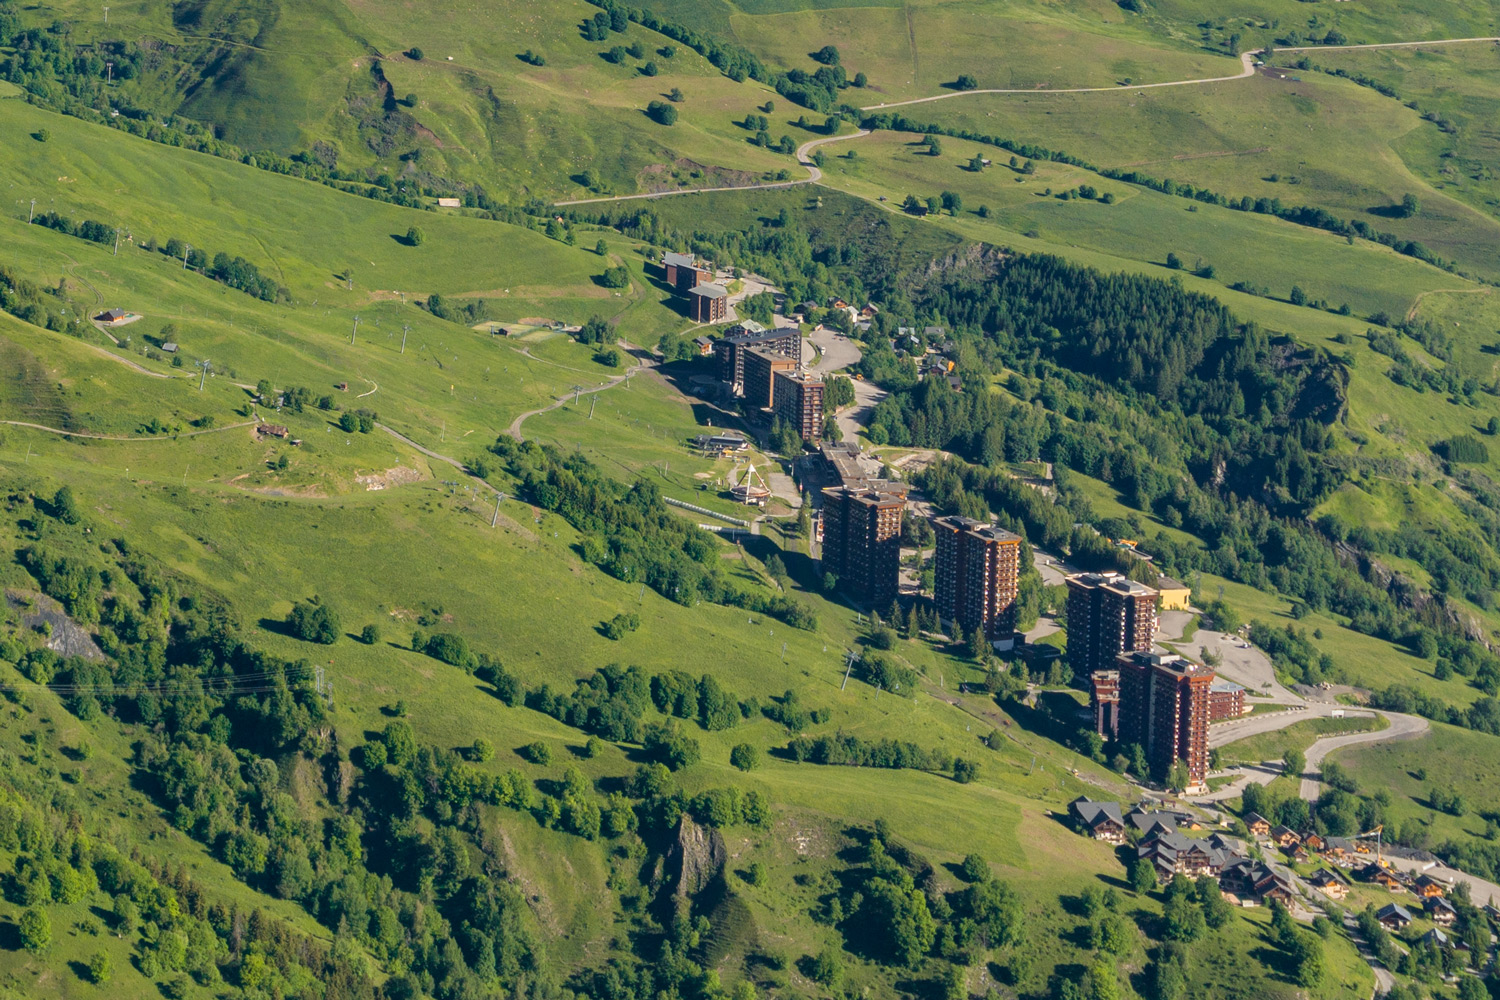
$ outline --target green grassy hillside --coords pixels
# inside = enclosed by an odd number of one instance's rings
[[[617,192],[673,186],[672,170],[696,186],[713,186],[703,172],[726,167],[734,177],[796,167],[789,158],[746,144],[747,133],[732,124],[766,99],[765,88],[731,82],[685,46],[635,25],[603,42],[587,41],[578,26],[598,9],[579,0],[509,11],[491,4],[458,3],[416,11],[399,5],[261,2],[251,5],[199,0],[170,9],[153,6],[116,7],[106,27],[93,7],[67,2],[29,11],[27,20],[69,19],[75,43],[119,40],[158,52],[139,76],[121,85],[120,97],[163,117],[174,114],[215,125],[220,137],[245,149],[287,155],[326,143],[325,160],[346,171],[378,168],[421,183],[435,176],[485,188],[504,201],[582,193],[579,180],[590,170],[603,188]],[[676,89],[684,95],[676,127],[651,126],[644,108]],[[639,47],[642,54],[614,65],[602,57],[609,49]],[[519,58],[528,51],[541,55],[544,65],[530,65]]]
[[[62,0],[15,13],[81,58],[26,83],[74,116],[0,99],[4,295],[0,344],[0,696],[0,995],[357,999],[488,997],[734,1000],[794,996],[1067,998],[1150,995],[1179,968],[1185,996],[1350,1000],[1370,996],[1374,976],[1346,936],[1276,932],[1267,911],[1232,911],[1218,928],[1176,926],[1200,904],[1129,888],[1122,853],[1076,835],[1064,820],[1072,798],[1139,796],[1084,740],[1081,692],[1053,687],[1026,708],[1004,694],[1003,666],[934,635],[886,633],[825,588],[804,540],[774,525],[738,542],[683,528],[710,517],[663,506],[658,495],[737,515],[718,487],[735,463],[690,453],[690,435],[741,420],[682,391],[711,361],[656,363],[650,348],[690,327],[653,262],[666,247],[761,271],[791,294],[883,305],[863,351],[882,356],[887,325],[953,325],[966,385],[903,427],[1004,403],[1004,419],[937,445],[1011,469],[1090,427],[1107,468],[1061,474],[1057,519],[1130,530],[1197,573],[1197,592],[1271,625],[1304,630],[1333,678],[1377,688],[1404,683],[1468,721],[1485,719],[1485,676],[1416,652],[1444,624],[1382,594],[1377,624],[1293,599],[1296,548],[1335,582],[1310,519],[1410,580],[1400,599],[1470,613],[1482,633],[1500,622],[1475,583],[1500,563],[1482,501],[1500,456],[1475,445],[1500,413],[1483,336],[1391,326],[1410,313],[1465,327],[1494,326],[1488,288],[1364,242],[1152,192],[1054,162],[1013,171],[993,147],[946,139],[943,156],[918,155],[906,134],[875,133],[824,164],[823,186],[596,205],[563,220],[541,199],[747,182],[801,170],[737,123],[753,112],[800,144],[824,125],[760,83],[729,78],[684,44],[634,25],[592,29],[593,5],[194,2],[95,9]],[[981,85],[1101,84],[1234,72],[1217,33],[1169,7],[914,4],[847,7],[749,0],[676,5],[673,16],[790,69],[827,41],[872,85],[843,99],[921,96],[970,71]],[[1228,373],[1185,413],[1116,379],[1013,350],[1034,306],[959,324],[966,296],[999,284],[1000,246],[1119,274],[1164,277],[1230,305],[1250,366],[1221,343],[1201,345]],[[1325,80],[1318,112],[1380,165],[1329,164],[1318,198],[1428,175],[1385,156],[1416,121],[1387,97]],[[1197,497],[1243,519],[1219,538],[1188,533],[1174,490],[1217,475],[1162,436],[1170,426],[1265,474]],[[256,163],[188,151],[102,126],[74,98],[158,132],[167,115],[201,119]],[[1487,13],[1453,5],[1425,13],[1326,12],[1349,32],[1478,31]],[[262,169],[304,150],[347,185],[429,205],[438,191],[471,195],[468,207],[425,212]],[[1477,259],[1488,217],[1431,187],[1419,222]],[[1185,92],[1162,117],[1128,123],[1166,143],[1213,114],[1287,118],[1275,102],[1227,111]],[[33,617],[49,591],[106,651],[102,663],[52,657],[70,623]],[[1246,457],[1225,430],[1339,476],[1315,501],[1268,455]],[[976,96],[930,107],[995,133],[1022,126]],[[622,360],[549,328],[600,318]],[[100,223],[101,243],[26,221],[35,212]],[[897,206],[947,190],[964,208],[917,220]],[[1286,156],[1327,158],[1290,120],[1274,137]],[[886,645],[884,675],[849,669],[848,650]],[[92,60],[107,54],[135,68],[99,91]],[[708,863],[706,887],[674,899],[678,869]],[[677,124],[652,123],[642,109],[676,89]],[[172,239],[206,254],[192,270],[158,249]],[[86,319],[113,306],[142,317],[106,331]],[[264,298],[214,279],[255,268]],[[1179,287],[1142,283],[1155,306],[1177,307]],[[1062,138],[1103,143],[1083,125],[1082,100]],[[1453,744],[1481,756],[1492,736],[1464,730]],[[840,751],[895,768],[812,763]],[[867,377],[908,393],[898,362]],[[1012,516],[989,488],[965,502]],[[1087,182],[1113,201],[1057,196]],[[1286,373],[1306,366],[1328,377],[1310,388]],[[1286,302],[1294,283],[1330,309]],[[25,61],[37,35],[0,56]],[[1369,341],[1365,314],[1390,320]]]
[[[1374,229],[1421,242],[1435,254],[1491,281],[1497,275],[1488,251],[1500,229],[1492,210],[1455,197],[1441,170],[1447,164],[1434,153],[1451,144],[1439,129],[1402,104],[1357,84],[1309,71],[1285,70],[1233,82],[1116,93],[1042,95],[979,95],[900,109],[907,117],[1064,151],[1104,168],[1127,170],[1204,188],[1229,198],[1277,199],[1283,204],[1320,206],[1341,219],[1359,219]],[[1418,197],[1421,212],[1407,219],[1394,209],[1408,192]],[[1341,156],[1327,157],[1329,147],[1340,149]]]

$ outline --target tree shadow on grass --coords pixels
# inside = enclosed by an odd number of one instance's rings
[[[263,617],[257,620],[257,624],[262,630],[289,638],[296,638],[288,624],[283,620]]]
[[[410,238],[405,234],[394,234],[389,234],[391,239],[403,246],[410,247],[414,247],[418,246],[418,242]]]
[[[0,950],[7,951],[19,951],[22,947],[19,929],[17,924],[9,920],[0,921]]]

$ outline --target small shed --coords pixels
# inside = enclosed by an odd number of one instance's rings
[[[178,353],[179,345],[174,342],[168,341],[161,344],[161,349],[164,353],[173,354]]]

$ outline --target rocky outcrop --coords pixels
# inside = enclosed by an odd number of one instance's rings
[[[45,646],[64,658],[76,656],[93,661],[101,661],[106,658],[90,633],[71,619],[56,600],[38,593],[23,593],[7,591],[5,597],[11,607],[21,612],[21,621],[25,628],[44,632],[47,637]]]
[[[676,840],[672,848],[668,864],[674,895],[679,901],[688,900],[703,892],[722,872],[727,859],[727,851],[722,837],[716,829],[700,826],[684,814],[681,819]]]

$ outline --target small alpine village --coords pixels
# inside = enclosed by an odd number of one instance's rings
[[[1069,685],[1089,696],[1059,728],[1075,725],[1096,759],[1110,758],[1137,794],[1128,801],[1080,796],[1058,819],[1082,836],[1116,848],[1124,886],[1137,893],[1165,890],[1168,940],[1190,941],[1238,908],[1265,907],[1303,982],[1321,977],[1321,952],[1292,929],[1303,923],[1325,938],[1342,924],[1377,975],[1376,996],[1402,992],[1386,969],[1443,982],[1464,999],[1491,995],[1481,982],[1500,968],[1500,886],[1449,866],[1429,851],[1392,842],[1381,823],[1333,834],[1317,812],[1321,784],[1352,791],[1352,782],[1336,762],[1317,768],[1295,747],[1279,759],[1229,764],[1225,747],[1308,720],[1368,721],[1313,744],[1320,753],[1377,738],[1401,739],[1422,720],[1364,710],[1359,694],[1330,685],[1281,687],[1270,660],[1227,604],[1153,569],[1153,557],[1134,539],[1095,537],[1110,566],[1081,570],[1034,546],[995,517],[940,516],[907,478],[922,462],[887,465],[855,443],[882,396],[857,370],[861,353],[850,338],[870,342],[879,306],[838,299],[792,303],[761,279],[715,268],[691,253],[665,252],[660,259],[661,276],[702,331],[680,353],[713,371],[692,377],[692,393],[715,402],[730,420],[693,438],[693,449],[734,462],[734,470],[715,483],[724,497],[758,511],[742,519],[694,506],[718,521],[699,526],[721,534],[755,533],[766,520],[798,518],[808,531],[825,588],[864,611],[874,649],[889,648],[889,634],[945,636],[991,667],[987,691],[1020,690],[1024,704],[1038,708],[1043,688]],[[884,344],[919,375],[962,393],[956,346],[943,327],[897,325]],[[1048,593],[1037,626],[1018,630],[1022,571],[1028,564],[1041,568]],[[1017,481],[1045,496],[1055,496],[1052,468],[1045,462]],[[1299,779],[1301,795],[1276,798],[1267,786],[1278,776]],[[734,314],[752,294],[760,301],[764,322]],[[1099,905],[1118,909],[1118,890],[1110,887]]]

